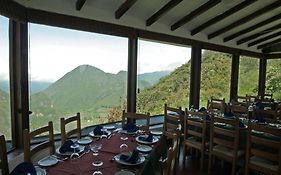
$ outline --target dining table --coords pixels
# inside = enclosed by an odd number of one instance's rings
[[[67,160],[61,161],[54,166],[46,167],[47,174],[50,175],[92,175],[96,171],[100,171],[104,175],[113,175],[118,172],[129,171],[135,174],[141,174],[141,170],[143,166],[144,162],[139,165],[123,165],[119,163],[115,160],[115,156],[123,152],[129,152],[134,150],[139,145],[136,141],[136,135],[126,135],[116,132],[118,133],[113,133],[110,137],[104,138],[94,138],[92,143],[86,146],[85,152],[80,154],[81,156],[75,159],[68,158]],[[99,149],[98,155],[93,155],[93,151],[89,151],[90,147],[97,144],[102,145],[100,151]],[[104,163],[100,166],[96,167],[91,164],[95,161],[100,161]],[[128,146],[124,148],[119,148],[122,144],[126,144]]]

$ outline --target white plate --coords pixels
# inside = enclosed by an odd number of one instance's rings
[[[95,137],[101,137],[103,135],[96,135],[95,136],[94,131],[91,131],[89,134],[90,136]],[[108,136],[111,134],[111,131],[104,131],[105,135]]]
[[[77,142],[78,144],[87,145],[91,143],[92,143],[92,138],[88,137],[86,137],[79,139]]]
[[[152,147],[151,147],[147,145],[139,145],[139,147],[138,145],[136,149],[141,152],[148,152],[152,151]]]
[[[132,163],[121,160],[120,161],[120,156],[125,153],[122,153],[115,156],[115,161],[120,164],[124,165],[135,166],[133,165],[138,165],[142,164],[145,160],[145,157],[141,155],[140,154],[136,163]]]
[[[56,153],[60,155],[67,156],[72,156],[70,155],[74,153],[72,152],[68,152],[62,153],[59,151],[60,147],[59,146],[56,150]],[[77,150],[76,148],[76,153],[80,154],[81,153],[84,151],[85,147],[86,146],[80,145],[79,146]]]
[[[150,130],[151,134],[159,136],[163,134],[163,132],[161,131],[151,131]]]
[[[134,175],[136,174],[130,171],[124,170],[122,170],[117,172],[113,175]]]
[[[137,133],[137,131],[133,132],[129,132],[126,130],[120,130],[120,133],[124,134],[133,135]]]
[[[159,137],[153,136],[152,142],[149,142],[138,139],[141,137],[146,137],[149,135],[142,135],[137,137],[136,136],[136,141],[142,144],[156,144],[154,143],[158,142],[159,139],[157,138]]]
[[[107,125],[102,128],[110,130],[116,129],[116,126],[114,125]]]
[[[46,170],[43,169],[39,167],[35,167],[36,173],[36,175],[46,175]]]
[[[55,158],[51,156],[47,157],[46,157],[38,161],[38,165],[41,166],[45,167],[52,166],[58,163],[58,159]]]

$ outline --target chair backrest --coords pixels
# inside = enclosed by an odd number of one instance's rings
[[[258,96],[248,95],[246,93],[246,97],[249,104],[250,103],[254,102],[258,100]]]
[[[66,140],[71,136],[75,134],[77,134],[77,139],[80,139],[81,137],[81,124],[80,113],[75,114],[77,115],[67,118],[68,119],[62,118],[60,119],[61,129],[61,144],[63,145]],[[76,121],[76,127],[72,129],[70,129],[67,131],[66,132],[67,126],[69,126],[74,123],[74,125]]]
[[[230,109],[231,113],[232,113],[236,116],[242,116],[244,115],[246,117],[248,113],[248,108],[245,106],[240,105],[236,104],[231,103],[233,104],[230,105]]]
[[[51,155],[55,153],[54,137],[53,130],[53,123],[51,122],[49,122],[47,126],[40,128],[37,129],[33,131],[29,132],[28,129],[25,129],[23,133],[24,145],[24,160],[30,162],[32,161],[32,157],[39,152],[49,148],[49,154]],[[45,141],[35,145],[31,147],[31,141],[36,138],[36,137],[48,132],[48,140]]]
[[[212,97],[211,96],[211,100],[208,100],[207,105],[207,109],[211,110],[216,109],[222,111],[220,112],[225,112],[225,98],[221,99],[216,99]]]
[[[8,175],[9,173],[8,165],[7,154],[6,144],[5,137],[4,135],[0,133],[0,167],[2,174],[3,175]]]
[[[166,103],[164,106],[164,119],[163,130],[166,131],[173,131],[179,129],[179,125],[183,126],[184,124],[184,112],[183,112],[181,107],[177,108],[169,107]]]
[[[280,175],[281,173],[281,130],[276,128],[270,127],[266,125],[260,125],[255,123],[249,122],[248,127],[247,152],[246,150],[246,168],[254,169],[262,172],[268,174],[276,174]],[[250,158],[253,156],[264,159],[266,163],[267,162],[271,162],[269,166],[262,166],[258,164],[252,164],[250,160]],[[269,167],[272,165],[276,165],[278,167],[275,172]],[[257,134],[258,132],[262,132],[263,134],[261,135]]]
[[[180,139],[180,135],[179,133],[175,133],[165,132],[165,134],[167,138],[172,139],[172,145],[168,150],[167,154],[167,158],[164,160],[163,161],[163,175],[170,175],[175,174],[175,167],[177,159],[177,155],[179,150]]]
[[[266,122],[271,122],[275,123],[277,120],[277,118],[279,115],[280,114],[277,109],[273,110],[269,109],[270,110],[258,109],[254,109],[253,117],[255,118],[259,117],[263,117],[264,118]]]
[[[239,120],[237,117],[232,119],[228,118],[224,118],[218,117],[213,116],[211,119],[211,125],[210,144],[210,150],[213,150],[213,147],[216,145],[220,145],[228,148],[233,150],[232,155],[232,157],[236,158],[239,144]]]
[[[272,100],[273,96],[273,94],[264,94],[261,98],[261,100],[266,100],[267,101]]]
[[[145,114],[130,112],[125,112],[125,110],[123,110],[122,121],[122,127],[125,126],[126,122],[126,121],[131,120],[143,120],[145,121],[145,125],[141,126],[140,129],[141,129],[148,132],[149,131],[150,121],[150,114],[148,113],[149,114]]]
[[[186,115],[184,119],[185,120],[184,125],[184,140],[188,139],[188,137],[194,137],[200,140],[201,140],[202,145],[200,146],[204,146],[205,145],[206,133],[206,113],[189,111],[188,111],[186,107],[185,112]],[[193,119],[190,117],[200,117],[197,119]]]

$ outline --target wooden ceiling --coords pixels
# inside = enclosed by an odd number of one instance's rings
[[[262,53],[281,53],[281,0],[58,0],[39,1],[37,0],[13,0],[28,8],[36,9],[51,12],[80,17],[123,26],[179,37],[196,40],[213,44]]]

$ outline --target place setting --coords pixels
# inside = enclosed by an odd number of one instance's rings
[[[66,140],[64,144],[56,149],[56,153],[61,156],[67,156],[71,158],[79,157],[81,153],[82,154],[85,150],[85,145],[82,145],[78,144],[78,140],[77,143],[72,141],[73,140]]]
[[[159,140],[159,138],[151,133],[150,131],[148,135],[146,134],[137,136],[135,140],[139,143],[144,144],[150,145],[153,144],[157,143]]]
[[[97,125],[94,129],[94,130],[89,133],[90,136],[96,138],[103,139],[101,138],[106,138],[110,137],[110,136],[112,132],[106,129],[107,128],[100,125]]]

